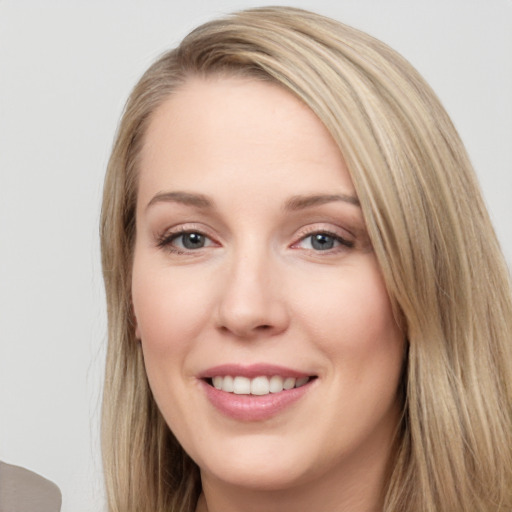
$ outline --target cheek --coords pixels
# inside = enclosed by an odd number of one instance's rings
[[[136,252],[132,274],[132,299],[137,328],[137,336],[140,340],[147,375],[154,397],[168,424],[175,425],[180,403],[186,399],[186,386],[192,376],[186,362],[190,352],[195,350],[199,332],[207,319],[207,296],[212,293],[199,286],[184,273],[164,265],[155,264],[155,260],[142,256],[138,257]]]
[[[332,332],[333,339],[359,340],[359,345],[363,339],[374,340],[377,344],[381,334],[397,332],[398,327],[393,316],[391,305],[383,282],[378,270],[371,265],[366,265],[361,269],[355,268],[345,272],[339,277],[332,275],[323,280],[317,280],[297,301],[297,307],[302,308],[302,317],[315,320],[318,329]],[[299,302],[303,305],[298,306]]]
[[[326,417],[326,423],[341,426],[332,437],[333,446],[337,441],[340,430],[347,435],[341,438],[351,440],[347,446],[355,446],[374,435],[384,443],[388,442],[386,435],[391,435],[398,421],[401,406],[397,394],[402,370],[405,344],[403,335],[394,318],[390,302],[380,274],[376,268],[370,265],[352,273],[345,273],[344,278],[325,284],[321,300],[308,302],[304,314],[310,321],[310,332],[316,341],[316,345],[327,357],[325,384],[333,391],[332,401],[339,405],[332,408],[328,414],[323,411],[318,414]]]
[[[181,272],[172,271],[168,268],[160,268],[152,262],[145,262],[144,258],[135,256],[132,277],[132,299],[137,328],[137,337],[142,340],[146,354],[150,350],[161,355],[170,352],[178,352],[194,338],[208,316],[207,312],[209,308],[209,291],[203,282],[200,287],[197,282]]]
[[[296,298],[297,309],[301,311],[303,325],[308,326],[310,336],[329,357],[333,372],[341,378],[369,386],[379,386],[385,381],[397,381],[402,367],[404,344],[404,336],[395,320],[389,298],[376,263],[371,257],[361,266],[345,269],[342,277],[315,281],[314,286],[309,288],[309,293]]]

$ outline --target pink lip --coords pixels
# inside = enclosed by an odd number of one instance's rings
[[[278,414],[299,400],[309,391],[317,379],[313,379],[301,387],[261,396],[249,395],[240,395],[219,390],[213,387],[207,380],[217,376],[243,376],[249,378],[254,378],[258,376],[271,376],[275,375],[298,378],[308,376],[312,376],[302,372],[280,366],[265,364],[258,364],[247,366],[230,364],[213,367],[203,372],[198,376],[201,387],[210,403],[225,416],[240,421],[250,422],[267,420]]]
[[[253,365],[226,364],[213,367],[201,372],[198,376],[198,378],[203,379],[212,378],[216,376],[243,376],[249,378],[254,378],[260,376],[271,376],[278,375],[284,377],[284,378],[289,377],[299,378],[313,375],[277,365],[263,363],[251,364]]]

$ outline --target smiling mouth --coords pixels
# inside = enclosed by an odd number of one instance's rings
[[[242,376],[225,376],[215,376],[212,378],[205,379],[207,383],[218,390],[239,395],[247,395],[262,396],[279,393],[304,386],[317,376],[291,377],[283,377],[278,375],[268,376],[258,376],[254,378],[250,378]]]

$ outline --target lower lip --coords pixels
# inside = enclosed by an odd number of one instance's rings
[[[222,391],[217,389],[204,381],[201,381],[203,388],[208,399],[216,409],[228,417],[241,421],[261,421],[269,419],[280,413],[299,400],[309,391],[311,386],[316,379],[314,379],[300,387],[260,396],[252,395],[241,395]]]

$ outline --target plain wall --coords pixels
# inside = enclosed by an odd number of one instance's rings
[[[149,1],[111,0],[107,2],[0,0],[0,459],[35,470],[58,484],[63,492],[63,512],[100,511],[103,503],[98,431],[106,325],[99,257],[98,224],[103,175],[116,126],[128,93],[145,68],[163,51],[173,46],[194,26],[218,15],[238,9],[275,2],[225,0]],[[512,6],[511,0],[298,0],[279,3],[312,9],[363,29],[388,43],[412,62],[436,90],[464,140],[475,167],[509,264],[512,260]]]

